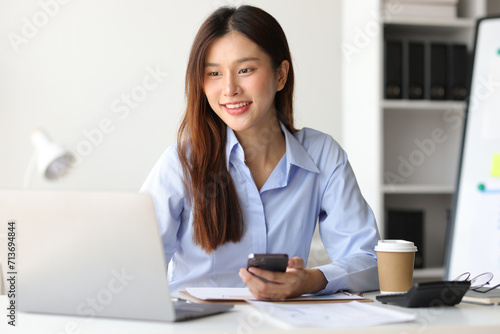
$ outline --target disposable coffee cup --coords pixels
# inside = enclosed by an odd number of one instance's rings
[[[413,242],[402,240],[380,240],[374,250],[377,252],[378,271],[380,290],[382,294],[401,293],[407,292],[411,288],[413,280],[413,272],[415,253],[417,249]]]

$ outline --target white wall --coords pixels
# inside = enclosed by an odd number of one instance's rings
[[[239,5],[243,1],[199,0],[177,1],[153,0],[84,0],[30,0],[16,1],[0,0],[0,188],[21,187],[27,165],[34,152],[29,140],[29,132],[37,126],[44,126],[56,141],[70,148],[80,159],[79,167],[59,183],[50,183],[35,175],[30,185],[35,188],[97,189],[110,190],[137,190],[162,151],[175,141],[176,130],[184,107],[184,76],[188,53],[195,33],[206,16],[221,4]],[[341,136],[340,87],[340,1],[318,0],[313,2],[297,0],[245,1],[265,9],[278,19],[287,34],[294,58],[296,74],[296,118],[298,127],[309,126],[331,134],[340,141]],[[135,96],[130,108],[121,100],[124,95]],[[149,74],[156,71],[157,80]],[[144,89],[144,79],[149,90]]]
[[[341,64],[342,86],[341,105],[343,112],[342,122],[343,126],[343,145],[348,154],[362,192],[366,200],[370,204],[381,229],[383,221],[382,217],[381,184],[382,167],[381,163],[382,149],[381,115],[380,110],[381,92],[374,88],[379,87],[381,80],[381,62],[382,51],[380,47],[383,31],[383,22],[381,17],[380,0],[342,0],[342,14],[341,41],[342,55],[340,59]]]

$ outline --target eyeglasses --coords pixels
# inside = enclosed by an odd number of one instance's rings
[[[500,284],[490,287],[484,287],[489,284],[493,278],[493,273],[489,272],[483,273],[472,278],[470,278],[471,274],[470,272],[465,272],[454,279],[453,281],[470,281],[471,284],[470,289],[476,292],[482,293],[486,293],[500,287]]]

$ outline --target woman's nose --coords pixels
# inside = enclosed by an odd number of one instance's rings
[[[241,90],[237,76],[231,75],[227,75],[225,79],[224,85],[224,94],[227,96],[234,96],[241,92]]]

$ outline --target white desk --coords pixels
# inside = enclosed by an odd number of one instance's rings
[[[414,313],[418,317],[416,321],[409,323],[388,325],[365,328],[353,328],[340,330],[301,328],[293,328],[286,326],[248,305],[236,305],[234,309],[227,313],[179,323],[167,323],[97,318],[89,318],[22,313],[17,313],[17,327],[8,326],[6,314],[7,297],[3,294],[0,298],[1,315],[0,320],[0,333],[45,333],[49,334],[122,333],[213,333],[221,334],[238,333],[244,334],[273,333],[309,333],[346,332],[354,334],[359,333],[382,333],[386,334],[433,333],[439,334],[452,333],[459,334],[500,333],[500,306],[483,306],[462,303],[453,307],[443,307],[411,309],[385,305],[376,302],[372,303],[378,307],[391,307],[404,312]],[[365,295],[373,299],[376,294],[371,293]]]

